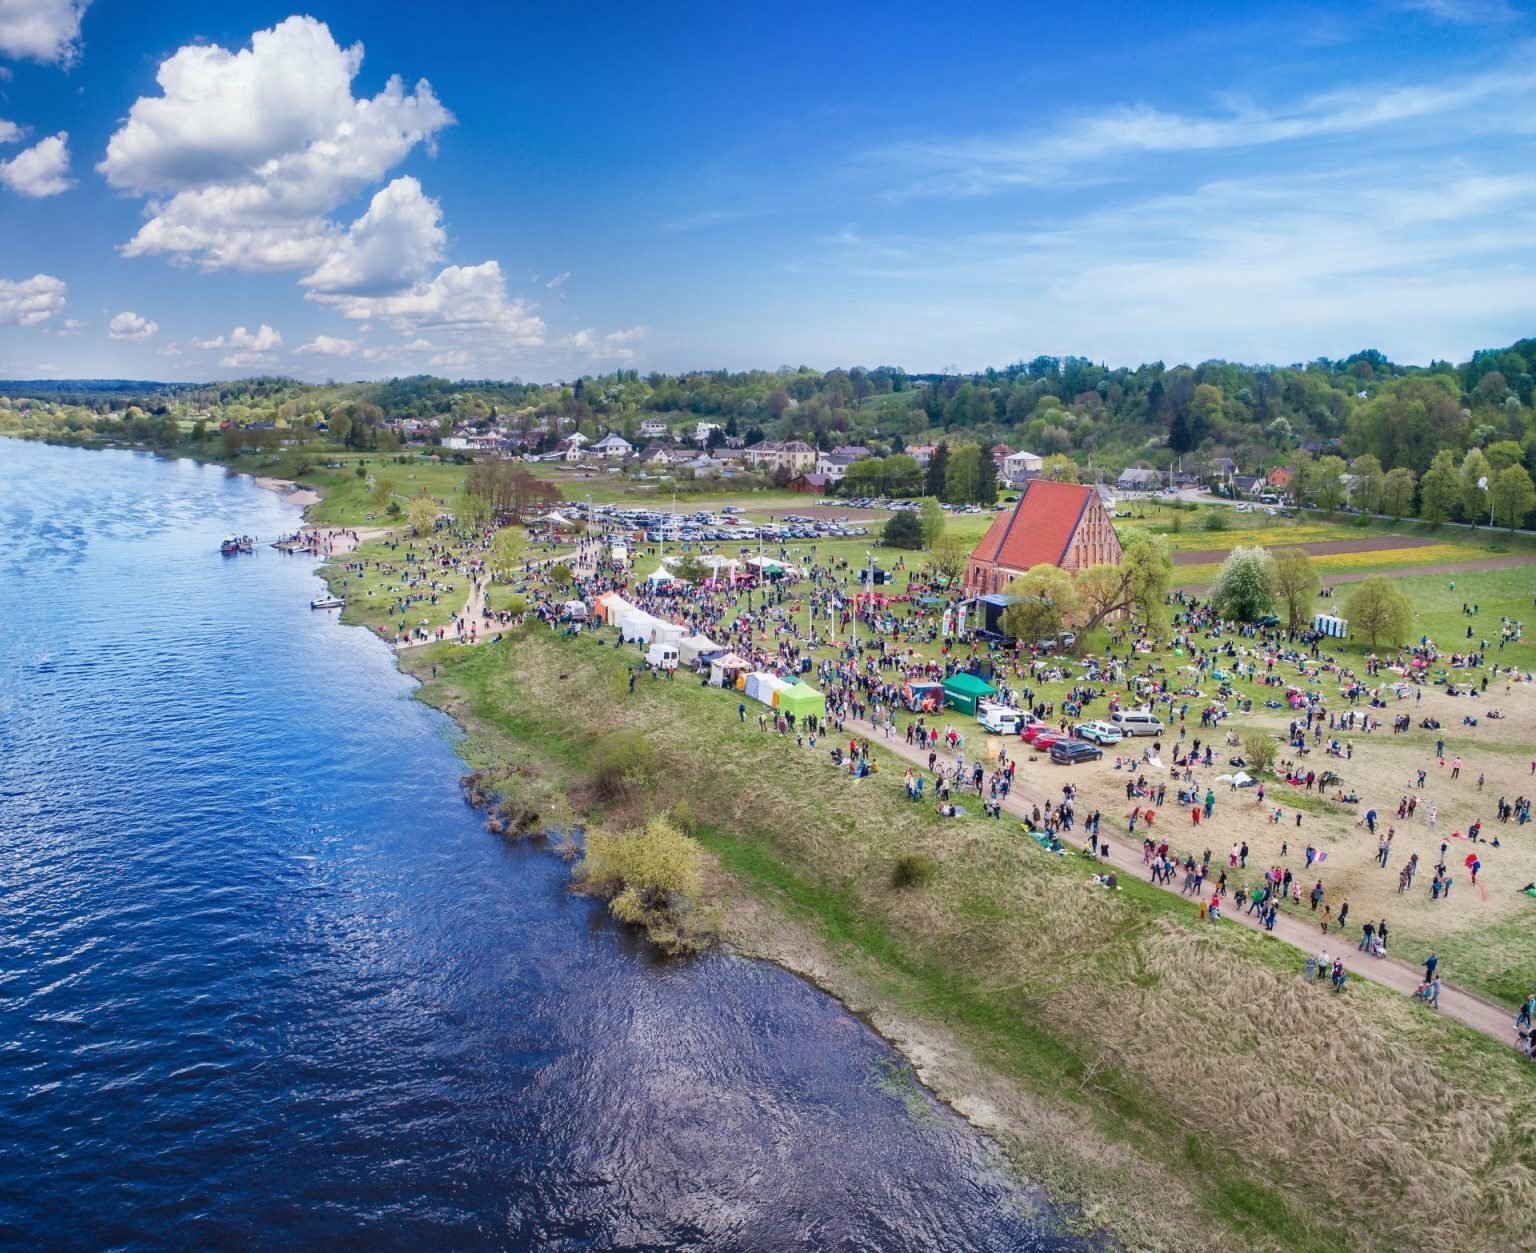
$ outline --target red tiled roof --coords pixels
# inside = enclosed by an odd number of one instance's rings
[[[1040,564],[1060,564],[1086,509],[1096,493],[1094,486],[1035,479],[1026,484],[1016,505],[996,519],[972,555],[972,560],[1000,565],[1014,570],[1025,570]]]

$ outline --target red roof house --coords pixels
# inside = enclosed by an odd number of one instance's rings
[[[1014,508],[999,515],[970,556],[965,577],[965,591],[971,596],[1003,592],[1011,580],[1036,565],[1053,564],[1071,572],[1094,564],[1118,564],[1123,554],[1109,515],[1095,487],[1036,478],[1025,485]]]

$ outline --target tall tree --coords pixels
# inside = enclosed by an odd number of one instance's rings
[[[949,458],[949,450],[947,442],[941,440],[933,452],[925,469],[925,481],[924,490],[926,495],[939,499],[943,499],[946,488],[946,480]]]
[[[1261,547],[1239,547],[1233,549],[1223,563],[1208,596],[1209,601],[1222,617],[1238,621],[1251,622],[1270,611],[1274,601],[1273,564],[1268,551]]]
[[[1489,488],[1492,482],[1492,472],[1485,454],[1479,449],[1473,448],[1466,453],[1460,468],[1460,503],[1464,519],[1476,526],[1487,516],[1489,509]]]
[[[1083,613],[1083,620],[1078,642],[1079,650],[1085,645],[1087,635],[1113,614],[1128,613],[1148,631],[1158,631],[1166,620],[1166,604],[1173,573],[1172,555],[1164,538],[1144,532],[1133,532],[1124,540],[1120,564],[1098,564],[1083,568],[1075,578]]]
[[[1440,525],[1450,518],[1460,499],[1460,473],[1455,455],[1449,449],[1442,449],[1433,458],[1420,483],[1420,517],[1432,525]]]
[[[1321,583],[1312,558],[1302,548],[1280,549],[1273,557],[1273,584],[1275,593],[1285,611],[1288,628],[1294,630],[1302,628],[1309,619],[1311,602]]]
[[[1364,634],[1373,652],[1381,642],[1395,648],[1406,642],[1415,614],[1410,599],[1385,575],[1375,575],[1363,581],[1350,596],[1345,606],[1345,613],[1352,633]]]
[[[1004,593],[1010,602],[1004,613],[1004,627],[1008,634],[1026,642],[1032,643],[1056,634],[1078,611],[1079,600],[1074,580],[1068,572],[1053,564],[1036,565],[1013,580]]]
[[[1512,530],[1523,524],[1524,517],[1536,506],[1536,488],[1530,475],[1523,465],[1514,464],[1499,472],[1493,483],[1491,494],[1492,505],[1496,519]]]
[[[1390,515],[1394,521],[1399,520],[1412,510],[1415,487],[1414,473],[1409,467],[1397,467],[1386,474],[1383,483],[1380,505],[1382,510]]]

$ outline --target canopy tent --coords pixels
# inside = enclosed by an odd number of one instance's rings
[[[794,714],[797,719],[802,719],[810,715],[825,716],[825,696],[805,683],[796,683],[782,689],[778,695],[777,706],[782,712]]]
[[[648,583],[654,585],[662,585],[681,581],[663,564],[645,578]]]
[[[717,651],[718,646],[702,634],[696,634],[682,639],[678,645],[680,662],[684,665],[693,665],[703,655]]]
[[[766,705],[774,706],[777,694],[786,684],[775,675],[764,672],[753,672],[747,676],[745,691],[747,696]]]
[[[715,554],[700,557],[701,562],[710,569],[712,577],[718,578],[722,577],[733,580],[737,578],[742,564],[740,560]]]
[[[617,593],[611,593],[599,598],[602,606],[605,621],[609,626],[620,627],[624,615],[635,612],[635,607]]]
[[[677,645],[685,633],[681,626],[656,617],[642,610],[633,609],[620,620],[621,637],[627,642],[666,643]]]
[[[974,715],[981,699],[995,695],[996,688],[974,674],[961,672],[944,679],[942,685],[947,704],[963,713]]]
[[[557,511],[551,511],[536,520],[556,527],[569,529],[577,524]]]
[[[729,652],[714,658],[710,661],[710,684],[722,687],[734,683],[737,675],[750,669],[750,663],[733,652]]]
[[[784,562],[764,557],[749,557],[746,564],[763,577],[768,578],[793,577],[797,576],[798,570]]]

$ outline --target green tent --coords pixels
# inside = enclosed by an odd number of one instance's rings
[[[942,685],[945,691],[946,703],[951,707],[973,716],[976,712],[979,701],[995,694],[996,688],[974,674],[961,672],[944,679]]]
[[[793,713],[799,721],[810,715],[825,716],[825,696],[805,683],[796,683],[778,692],[777,707],[781,712]]]

